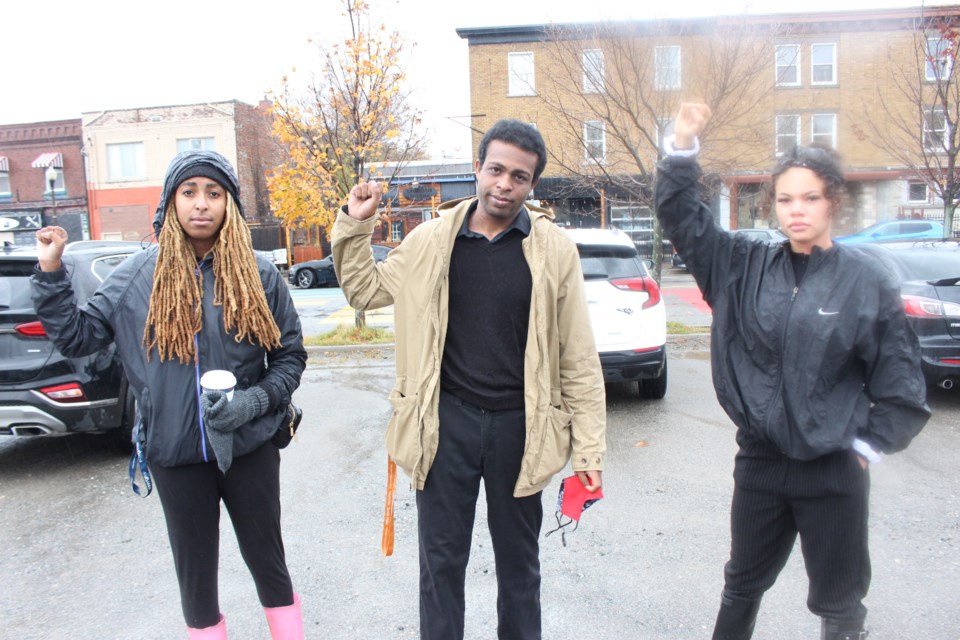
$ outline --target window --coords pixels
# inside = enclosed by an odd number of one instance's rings
[[[932,108],[926,110],[924,114],[923,133],[923,145],[925,150],[937,153],[945,152],[945,143],[948,136],[948,131],[946,117],[943,109],[939,108]]]
[[[777,86],[798,86],[800,83],[800,45],[778,45],[776,48],[776,82]]]
[[[589,49],[583,51],[582,56],[583,77],[582,84],[583,93],[602,93],[604,90],[604,58],[602,49]]]
[[[927,58],[925,76],[926,80],[932,82],[947,78],[951,75],[953,57],[954,53],[951,40],[938,37],[929,37],[927,40]]]
[[[663,118],[657,118],[657,146],[660,151],[664,151],[664,142],[666,138],[674,133],[674,119],[671,117],[667,117]]]
[[[424,222],[428,221],[432,219],[433,215],[432,209],[422,209],[421,212],[422,221]]]
[[[535,95],[534,57],[532,52],[525,52],[521,53],[508,53],[508,95],[513,96],[524,96]]]
[[[141,179],[145,177],[144,164],[144,145],[141,141],[136,143],[106,144],[108,171],[108,180],[117,181]]]
[[[12,194],[10,185],[9,172],[0,170],[0,199],[12,197]]]
[[[676,90],[681,88],[681,50],[680,46],[657,46],[654,52],[655,76],[655,88],[659,90]]]
[[[207,150],[216,151],[215,138],[213,137],[205,137],[201,138],[177,139],[177,151],[178,153],[191,150]]]
[[[815,114],[811,116],[811,142],[821,144],[832,148],[836,148],[836,114]]]
[[[395,220],[391,222],[391,240],[394,242],[401,242],[404,237],[404,222],[401,220]]]
[[[928,185],[923,182],[910,182],[908,185],[908,201],[912,203],[929,203],[929,198]]]
[[[836,44],[832,43],[824,44],[811,44],[811,82],[815,85],[831,85],[837,83],[836,68]]]
[[[600,163],[604,161],[605,157],[605,129],[603,121],[588,121],[584,123],[584,147],[586,160]]]
[[[777,156],[782,154],[800,144],[800,115],[776,115],[776,147],[775,151]]]

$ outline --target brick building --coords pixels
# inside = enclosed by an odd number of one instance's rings
[[[535,124],[544,135],[551,157],[536,196],[554,208],[560,221],[585,226],[615,223],[632,233],[639,246],[652,229],[649,189],[663,139],[681,100],[707,101],[715,111],[714,127],[700,157],[716,185],[715,208],[722,225],[729,228],[775,226],[764,184],[777,157],[792,145],[816,142],[838,149],[848,172],[848,198],[835,226],[839,235],[879,220],[922,217],[943,219],[942,204],[916,165],[907,163],[897,147],[943,146],[950,133],[949,114],[934,106],[937,83],[932,65],[938,62],[943,75],[939,82],[959,83],[952,73],[951,42],[936,26],[960,24],[960,6],[601,23],[464,28],[456,32],[468,41],[472,107],[475,149],[483,132],[497,119],[510,116]],[[883,144],[886,134],[900,128],[905,144]],[[914,71],[918,105],[905,95]],[[738,73],[740,80],[722,92],[721,84]]]
[[[71,240],[89,239],[86,179],[82,148],[81,121],[77,119],[21,124],[0,125],[0,241],[17,245],[30,246],[35,244],[35,231],[45,225],[54,224],[65,227]],[[52,190],[47,174],[53,178]]]
[[[256,107],[234,100],[222,102],[100,111],[82,114],[83,135],[89,154],[91,228],[94,239],[146,240],[152,236],[152,219],[160,198],[166,168],[176,153],[188,149],[212,149],[227,157],[237,170],[245,216],[250,223],[256,248],[271,249],[282,247],[285,242],[278,221],[271,215],[266,185],[266,172],[280,162],[281,152],[273,139],[268,111],[270,104],[267,100]]]

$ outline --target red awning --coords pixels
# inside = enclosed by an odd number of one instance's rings
[[[40,168],[52,166],[55,168],[63,168],[63,163],[62,154],[59,152],[51,152],[49,153],[45,153],[41,155],[32,162],[32,167],[36,168]]]

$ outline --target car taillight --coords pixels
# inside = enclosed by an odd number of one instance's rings
[[[641,292],[646,292],[649,298],[641,306],[645,309],[654,306],[660,301],[661,297],[659,287],[654,279],[649,277],[642,276],[640,277],[610,280],[610,284],[621,290]]]
[[[84,392],[81,386],[74,382],[42,388],[39,391],[53,400],[60,402],[82,402],[87,400]]]
[[[919,317],[927,317],[960,316],[960,305],[949,303],[944,303],[937,299],[919,296],[905,294],[901,296],[904,302],[905,311],[908,316]]]
[[[20,324],[14,327],[16,332],[24,336],[31,337],[46,337],[46,333],[42,325],[39,321],[35,321],[27,323]]]

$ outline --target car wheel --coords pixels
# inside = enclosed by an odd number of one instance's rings
[[[663,367],[659,376],[654,378],[640,380],[638,383],[640,397],[644,399],[661,399],[665,396],[667,387],[667,362],[665,353]]]
[[[299,287],[304,289],[314,287],[315,275],[309,268],[304,268],[297,272],[296,276],[296,280]]]

